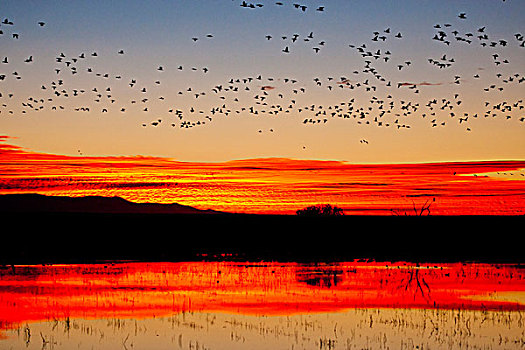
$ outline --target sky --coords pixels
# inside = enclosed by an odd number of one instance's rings
[[[241,159],[282,158],[343,161],[353,163],[411,163],[525,159],[524,81],[525,54],[523,15],[525,2],[518,0],[444,1],[341,1],[269,1],[245,2],[236,0],[122,1],[4,1],[0,2],[0,77],[0,135],[9,136],[12,144],[38,152],[70,156],[155,156],[190,162],[222,162]]]
[[[119,197],[135,203],[178,203],[200,209],[211,209],[223,212],[263,214],[292,214],[311,205],[330,204],[344,210],[349,215],[522,215],[525,211],[524,191],[525,161],[444,162],[417,164],[351,164],[339,161],[313,160],[295,160],[283,158],[273,158],[229,161],[225,162],[183,162],[161,157],[127,156],[68,156],[28,151],[11,143],[13,139],[0,137],[0,194],[33,193],[56,196],[82,197],[89,196]]]

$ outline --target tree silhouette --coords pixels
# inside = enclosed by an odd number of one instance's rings
[[[430,207],[432,204],[432,202],[435,202],[435,197],[431,199],[433,201],[427,200],[418,211],[415,204],[413,200],[412,202],[413,210],[415,214],[415,216],[425,216],[423,215],[431,216]],[[411,215],[409,213],[405,211],[404,214],[400,214],[400,213],[393,209],[391,209],[391,212],[396,216],[400,216],[402,215],[407,216]]]
[[[302,216],[340,216],[345,215],[344,210],[335,206],[332,207],[329,203],[325,205],[316,205],[307,207],[296,211],[296,214]]]

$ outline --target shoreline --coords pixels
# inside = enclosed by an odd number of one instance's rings
[[[304,217],[293,215],[218,214],[130,214],[3,212],[0,216],[4,228],[0,250],[0,264],[87,263],[106,261],[175,261],[218,260],[319,262],[364,260],[422,262],[428,263],[439,262],[524,263],[523,251],[518,243],[519,233],[513,231],[513,227],[523,227],[525,216],[468,216],[454,217],[432,216],[366,216]]]

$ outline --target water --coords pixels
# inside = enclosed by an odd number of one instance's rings
[[[124,263],[81,265],[22,266],[1,269],[0,277],[0,349],[313,349],[522,349],[525,345],[525,328],[523,324],[523,313],[525,309],[525,274],[522,267],[512,265],[460,264],[419,265],[404,263],[348,262],[333,264],[263,263],[224,262]]]
[[[43,349],[202,349],[422,349],[523,349],[525,338],[521,314],[514,312],[494,312],[450,310],[406,309],[374,309],[354,309],[343,312],[331,313],[301,314],[282,316],[247,315],[216,312],[217,313],[185,312],[166,317],[141,319],[128,319],[110,318],[89,320],[85,319],[53,320],[28,324],[6,332],[7,338],[0,343],[3,349]]]

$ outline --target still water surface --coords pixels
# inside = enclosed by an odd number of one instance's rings
[[[212,262],[184,262],[180,263],[122,263],[79,265],[20,266],[0,268],[0,349],[309,349],[523,349],[525,345],[525,327],[523,323],[525,308],[525,269],[517,265],[459,264],[419,265],[403,263],[350,262],[327,264]]]

